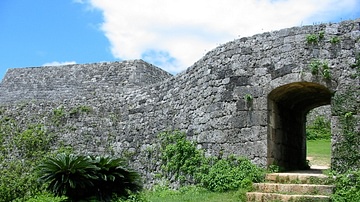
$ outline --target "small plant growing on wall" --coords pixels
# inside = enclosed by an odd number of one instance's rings
[[[320,73],[322,74],[323,78],[327,80],[331,79],[331,75],[330,68],[327,62],[326,61],[322,61],[315,59],[317,60],[312,60],[310,64],[309,65],[311,74],[314,75],[318,75]]]
[[[318,60],[313,60],[310,64],[310,70],[313,75],[317,75],[319,73],[320,65],[321,67],[321,62]]]
[[[327,80],[331,79],[330,69],[327,62],[323,62],[322,65],[322,72],[323,78]]]
[[[244,100],[249,103],[253,100],[253,96],[251,94],[247,94],[244,96]]]
[[[318,36],[315,34],[310,34],[306,36],[306,40],[307,44],[317,44],[319,40]]]
[[[338,44],[340,41],[339,37],[335,36],[331,38],[330,41],[331,44]]]
[[[325,37],[325,32],[323,31],[318,32],[317,34],[313,33],[315,34],[310,34],[306,36],[306,40],[307,44],[315,45],[319,43],[319,41],[323,40]]]
[[[251,109],[252,108],[253,96],[250,94],[245,94],[244,97],[245,102],[248,109]]]

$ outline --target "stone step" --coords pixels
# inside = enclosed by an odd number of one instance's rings
[[[331,195],[333,192],[334,186],[330,185],[325,185],[305,184],[289,184],[269,183],[254,183],[253,186],[254,190],[259,191],[257,192],[271,193],[275,193],[294,194],[315,195]]]
[[[272,173],[266,175],[265,180],[268,182],[282,183],[297,184],[327,184],[329,183],[329,179],[327,175],[316,173]]]
[[[302,201],[321,202],[329,202],[331,201],[329,196],[319,195],[292,195],[288,194],[272,193],[253,192],[249,192],[245,195],[247,195],[247,201],[250,202],[255,202],[253,201],[260,202],[279,201],[289,201],[294,202],[299,201],[304,202]]]

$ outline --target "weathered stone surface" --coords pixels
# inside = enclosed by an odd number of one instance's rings
[[[148,173],[156,169],[156,165],[149,162],[144,152],[156,145],[156,134],[162,131],[175,129],[186,131],[190,139],[196,140],[201,148],[205,148],[208,155],[233,154],[246,156],[261,166],[276,163],[290,169],[302,167],[306,160],[305,141],[305,116],[308,111],[318,106],[331,104],[332,96],[348,86],[359,85],[359,78],[351,76],[357,71],[350,66],[356,62],[356,55],[360,50],[360,19],[352,21],[345,21],[338,24],[325,24],[290,28],[261,34],[228,42],[209,52],[192,66],[180,74],[173,76],[141,60],[53,67],[9,69],[0,85],[0,105],[10,114],[19,113],[18,120],[32,120],[35,113],[43,118],[42,123],[48,123],[53,109],[63,106],[67,111],[79,106],[91,106],[92,112],[71,117],[67,117],[62,130],[56,130],[59,134],[59,143],[72,146],[78,152],[104,153],[117,155],[123,153],[132,153],[138,169]],[[314,76],[310,70],[310,63],[314,60],[326,61],[330,68],[331,78],[327,79],[320,73]],[[325,30],[325,37],[316,44],[307,44],[306,35],[318,33]],[[335,36],[339,38],[339,43],[333,45],[329,40]]]

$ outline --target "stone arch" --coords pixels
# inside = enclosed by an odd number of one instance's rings
[[[267,140],[268,144],[267,157],[267,165],[275,164],[287,170],[303,169],[307,169],[306,156],[306,114],[312,109],[321,106],[330,104],[332,95],[332,92],[326,87],[320,84],[311,82],[295,82],[280,86],[271,91],[268,96],[268,135]]]

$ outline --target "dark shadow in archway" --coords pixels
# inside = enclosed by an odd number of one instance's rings
[[[286,170],[308,169],[306,161],[306,115],[309,110],[324,105],[330,104],[332,95],[329,89],[324,86],[317,83],[305,82],[296,82],[281,86],[273,90],[268,96],[268,143],[267,164],[270,165],[275,164]]]

